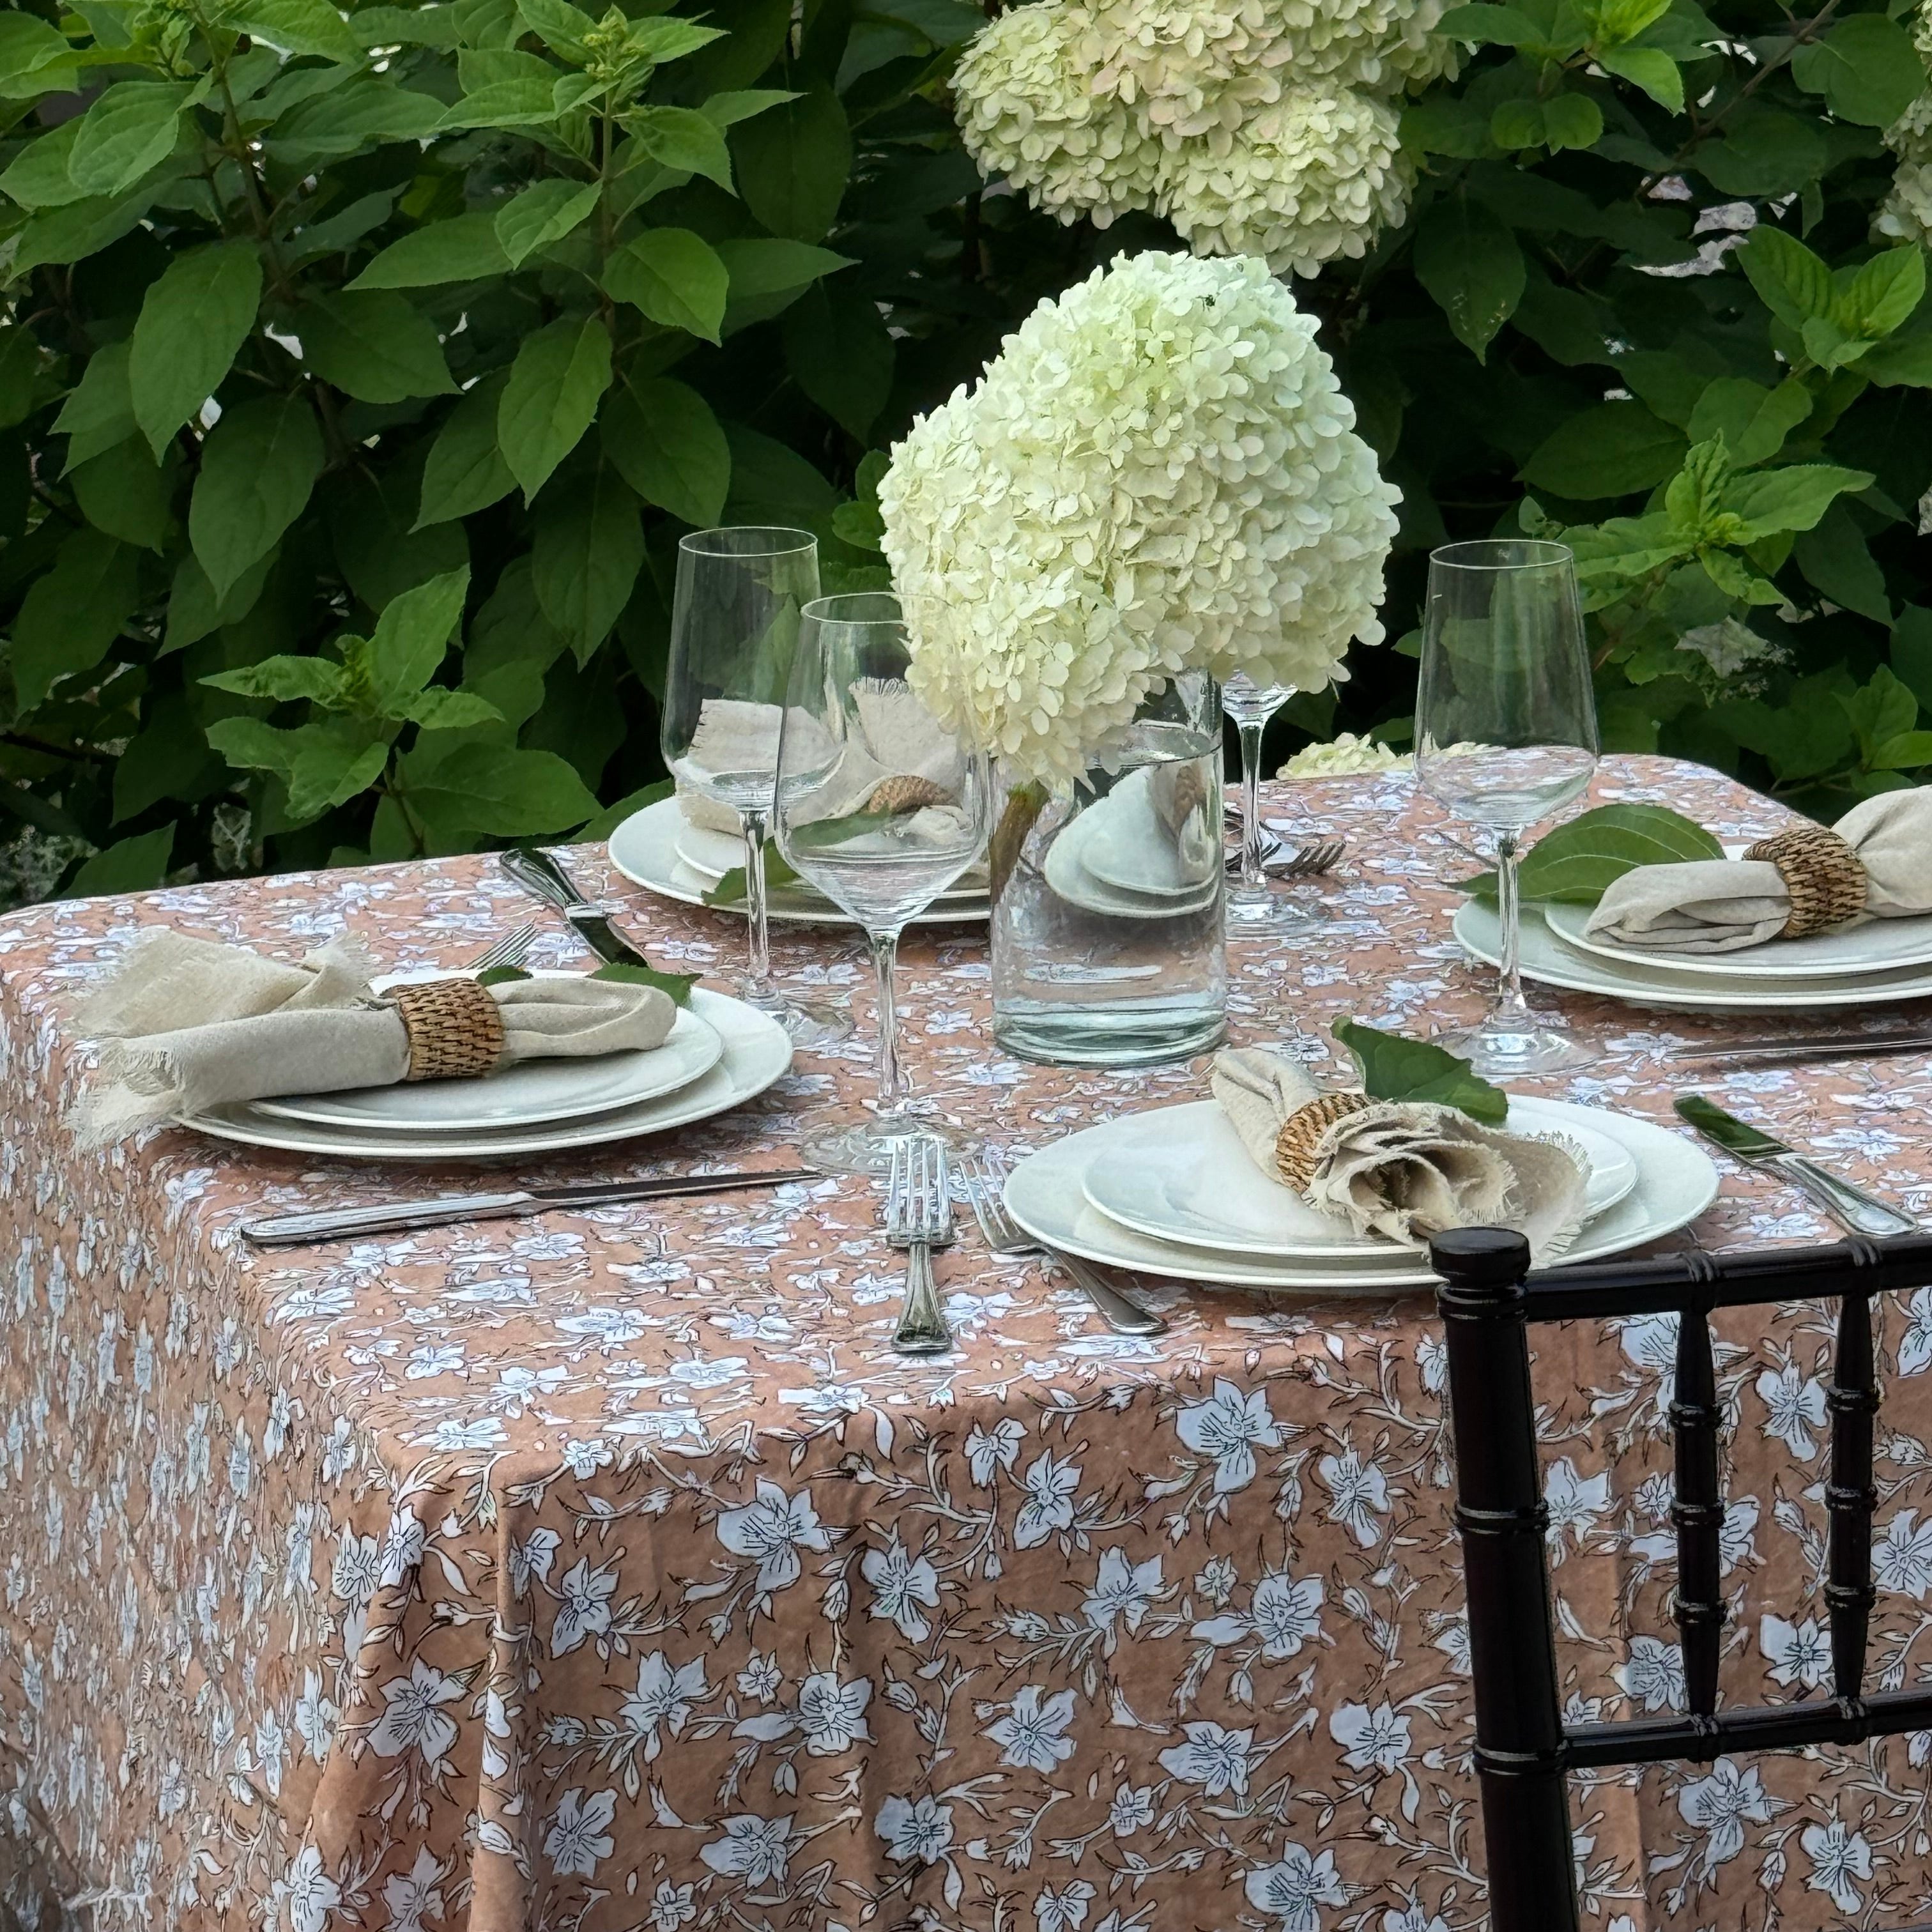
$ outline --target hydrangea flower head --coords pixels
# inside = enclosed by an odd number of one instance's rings
[[[1034,310],[972,389],[962,388],[897,444],[879,493],[885,553],[908,614],[914,683],[937,715],[1031,776],[1062,785],[1076,777],[1173,675],[1191,669],[1315,690],[1341,675],[1350,640],[1380,641],[1376,614],[1400,494],[1382,481],[1308,318],[1259,260],[1152,253],[1117,261]]]

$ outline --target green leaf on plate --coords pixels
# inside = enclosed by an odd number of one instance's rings
[[[677,1006],[688,1006],[692,990],[701,976],[669,974],[650,968],[612,962],[604,965],[589,976],[594,980],[655,987],[667,994]]]
[[[703,896],[703,903],[709,908],[736,908],[746,904],[746,876],[742,866],[727,872]],[[764,866],[767,890],[802,883],[800,876],[774,845],[766,845]]]
[[[480,986],[488,988],[496,985],[529,980],[534,976],[532,974],[522,968],[511,964],[500,964],[485,969],[476,975],[476,983]]]
[[[1723,847],[1712,834],[1688,818],[1660,806],[1620,803],[1597,808],[1552,830],[1534,846],[1522,862],[1519,877],[1523,899],[1594,905],[1615,879],[1641,866],[1723,858]],[[1496,898],[1496,874],[1487,872],[1458,883],[1460,889],[1489,902]]]
[[[1372,1100],[1445,1104],[1487,1124],[1500,1125],[1508,1116],[1508,1101],[1506,1094],[1473,1073],[1468,1062],[1432,1044],[1383,1032],[1351,1019],[1342,1019],[1334,1026],[1334,1036],[1352,1053],[1361,1072],[1364,1090]]]

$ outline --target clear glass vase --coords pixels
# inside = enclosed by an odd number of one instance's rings
[[[994,1036],[1003,1048],[1024,1058],[1060,1064],[1128,1066],[1183,1060],[1217,1045],[1226,1036],[1222,746],[1220,691],[1204,674],[1187,674],[1147,702],[1131,725],[1102,750],[1066,796],[1009,771],[1000,773],[989,860],[992,890],[992,962]]]

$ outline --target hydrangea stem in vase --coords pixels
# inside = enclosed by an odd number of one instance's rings
[[[1126,1065],[1186,1057],[1214,1044],[1226,1028],[1220,679],[1245,673],[1256,685],[1317,691],[1338,676],[1349,642],[1381,640],[1376,616],[1398,494],[1382,482],[1307,317],[1262,261],[1152,253],[1118,260],[1034,311],[970,390],[962,388],[896,445],[878,493],[884,550],[907,612],[914,686],[934,716],[993,754],[1002,791],[991,849],[995,1034],[1010,1051],[1054,1060]]]

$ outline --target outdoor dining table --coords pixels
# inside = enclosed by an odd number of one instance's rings
[[[0,919],[7,1330],[0,1351],[0,1896],[24,1926],[92,1902],[97,1925],[814,1932],[909,1926],[1004,1932],[1462,1932],[1484,1922],[1440,1329],[1426,1294],[1328,1300],[1143,1281],[1165,1335],[1118,1336],[1062,1275],[988,1253],[969,1226],[937,1262],[957,1348],[929,1360],[892,1353],[903,1262],[880,1238],[877,1192],[857,1180],[477,1224],[310,1250],[258,1251],[236,1234],[248,1214],[446,1189],[460,1174],[255,1151],[175,1129],[83,1154],[63,1123],[87,1061],[64,1010],[142,928],[164,925],[294,958],[346,928],[387,968],[458,963],[532,912],[488,857],[191,884],[23,909]],[[1926,1912],[1932,1780],[1923,1736],[1883,1747],[1575,1780],[1576,1853],[1592,1922],[1618,1932],[1773,1923],[1790,1932]],[[1682,1687],[1669,1606],[1670,1318],[1538,1335],[1553,1593],[1573,1708],[1606,1715],[1669,1708]],[[1405,775],[1270,787],[1270,821],[1350,841],[1316,938],[1231,950],[1230,1030],[1243,1044],[1318,1034],[1346,1015],[1415,1034],[1478,1012],[1492,980],[1450,937],[1466,860]],[[1828,1322],[1808,1305],[1715,1322],[1727,1418],[1725,1681],[1746,1702],[1816,1694],[1828,1670],[1818,1624],[1792,1610],[1820,1582]],[[1672,1093],[1702,1084],[1912,1211],[1932,1205],[1932,1056],[1684,1077],[1667,1049],[1765,1030],[1765,1020],[1657,1012],[1566,994],[1559,1002],[1603,1057],[1545,1092],[1669,1120]],[[983,932],[916,928],[903,950],[904,1039],[914,1084],[946,1118],[1017,1153],[1120,1112],[1205,1095],[1205,1063],[1130,1072],[1026,1064],[994,1046]],[[1932,1672],[1932,1290],[1884,1309],[1873,1677],[1892,1686]],[[517,1166],[523,1179],[615,1178],[659,1166],[782,1165],[804,1122],[866,1090],[865,1048],[808,1054],[759,1102],[670,1138]],[[743,943],[736,919],[650,898],[585,847],[567,856],[659,964],[729,981]],[[1731,838],[1772,830],[1780,808],[1712,772],[1652,757],[1606,758],[1592,798],[1664,800]],[[1830,1232],[1795,1194],[1728,1164],[1719,1202],[1672,1246],[1798,1241]],[[776,947],[782,977],[866,1006],[863,949],[851,930],[788,926]],[[580,959],[560,923],[534,963]]]

